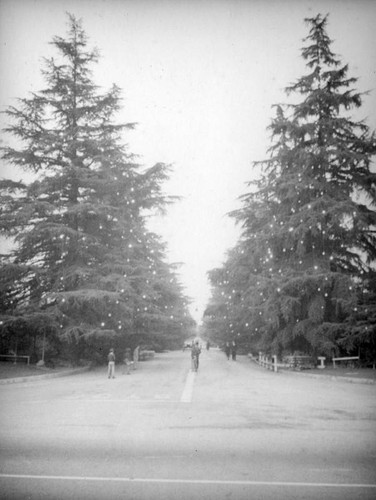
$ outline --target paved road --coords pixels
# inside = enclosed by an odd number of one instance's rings
[[[167,499],[251,499],[326,499],[376,499],[376,386],[327,381],[268,372],[241,356],[237,362],[227,361],[220,351],[211,350],[202,354],[200,370],[196,375],[190,372],[189,351],[160,354],[152,361],[142,363],[139,369],[130,375],[117,374],[116,380],[108,380],[104,370],[63,378],[0,387],[1,410],[0,427],[0,499],[109,499],[127,498],[132,500]]]

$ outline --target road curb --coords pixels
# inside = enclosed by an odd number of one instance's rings
[[[359,378],[351,377],[340,376],[328,375],[319,375],[307,373],[297,372],[291,371],[279,370],[279,373],[283,373],[288,375],[292,375],[311,378],[329,380],[339,382],[344,381],[342,382],[352,383],[365,384],[374,385],[376,382],[376,380],[372,379]]]
[[[86,372],[92,368],[89,366],[83,367],[75,369],[62,371],[54,373],[49,373],[45,374],[28,376],[4,379],[0,379],[0,385],[12,384],[16,383],[35,382],[46,379],[63,377],[68,376],[74,375]]]

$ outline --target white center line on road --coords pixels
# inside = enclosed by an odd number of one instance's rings
[[[323,488],[331,488],[376,489],[376,484],[358,483],[323,483],[301,482],[265,481],[236,480],[184,479],[150,478],[113,477],[68,476],[44,475],[9,474],[1,473],[0,478],[7,479],[50,480],[72,481],[113,482],[145,483],[178,484],[225,485],[256,486],[300,487]]]
[[[195,379],[196,372],[189,371],[187,376],[183,392],[182,393],[180,400],[180,402],[187,403],[193,402],[192,401],[193,388]]]

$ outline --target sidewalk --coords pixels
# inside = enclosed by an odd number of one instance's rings
[[[90,367],[52,369],[44,368],[38,368],[34,365],[28,366],[29,365],[19,364],[15,365],[11,363],[0,363],[0,385],[36,381],[53,378],[68,376],[81,373],[88,371]]]

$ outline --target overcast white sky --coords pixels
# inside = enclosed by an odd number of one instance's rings
[[[170,180],[165,187],[167,192],[184,198],[170,209],[167,215],[152,226],[169,245],[169,261],[183,263],[180,269],[181,280],[193,302],[191,310],[196,320],[200,319],[210,294],[206,271],[222,264],[227,250],[235,244],[239,233],[226,213],[238,206],[237,199],[246,189],[245,184],[254,174],[251,165],[253,161],[263,159],[270,144],[266,129],[273,115],[272,105],[287,100],[282,89],[305,73],[305,67],[300,55],[302,39],[308,34],[303,18],[330,13],[328,35],[334,40],[333,49],[350,67],[350,75],[359,78],[356,88],[361,91],[372,90],[357,118],[365,118],[372,129],[376,129],[376,0],[341,1],[285,0],[276,1],[256,0],[0,0],[0,110],[15,103],[15,98],[27,96],[29,92],[39,90],[45,86],[40,73],[42,58],[54,53],[48,43],[54,35],[66,36],[67,11],[81,19],[91,44],[99,48],[102,56],[95,73],[95,81],[107,89],[114,82],[123,90],[124,108],[119,119],[140,124],[127,137],[130,151],[141,155],[140,162],[148,167],[160,161],[174,165]],[[2,166],[1,176],[20,176]],[[0,125],[4,127],[4,117],[0,117]]]

